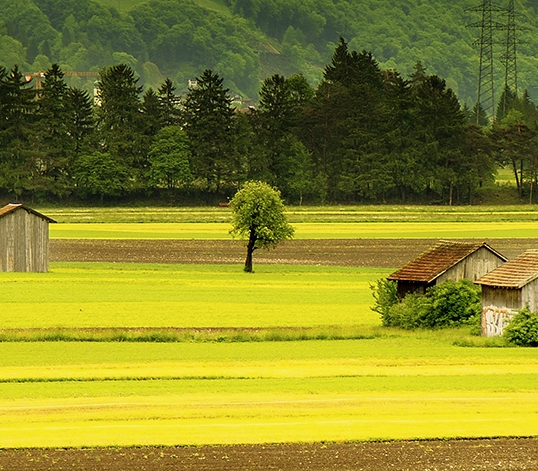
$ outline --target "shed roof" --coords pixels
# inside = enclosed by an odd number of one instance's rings
[[[429,283],[433,281],[455,265],[478,250],[483,247],[495,254],[504,261],[508,261],[505,257],[493,249],[486,242],[471,242],[447,241],[441,240],[414,260],[390,275],[387,279],[398,281],[408,281]]]
[[[529,249],[522,254],[490,272],[476,281],[477,284],[502,288],[514,288],[519,289],[538,278],[538,250],[534,249]]]
[[[56,223],[56,221],[49,217],[42,214],[23,204],[11,203],[1,208],[0,209],[0,218],[4,217],[4,216],[20,209],[23,209],[30,213],[35,215],[51,223]]]

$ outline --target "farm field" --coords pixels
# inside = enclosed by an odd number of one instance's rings
[[[375,238],[525,238],[534,237],[538,231],[538,210],[532,206],[482,207],[395,207],[365,206],[361,207],[334,207],[296,208],[288,209],[288,218],[295,228],[297,239],[319,240],[324,239]],[[231,239],[229,232],[230,212],[228,208],[72,208],[66,209],[42,208],[43,212],[60,223],[51,225],[51,237],[57,239],[111,239],[208,240]]]
[[[378,316],[369,309],[371,298],[369,283],[390,272],[386,269],[360,267],[294,266],[261,265],[254,275],[245,275],[239,265],[178,265],[75,263],[52,263],[50,274],[0,274],[3,296],[0,308],[4,335],[15,332],[21,341],[0,342],[0,448],[83,446],[181,445],[264,443],[537,435],[538,414],[537,395],[538,350],[515,348],[486,348],[503,342],[471,336],[468,328],[435,332],[409,332],[380,328]],[[157,332],[163,328],[189,328],[200,336],[185,339],[132,337],[116,343],[97,338],[101,329],[122,328],[145,327]],[[90,341],[37,341],[32,335],[57,329],[68,337],[82,331]],[[227,330],[215,337],[201,335],[221,327],[238,328],[246,335],[238,338]],[[259,328],[275,328],[270,336],[259,342],[248,331]],[[306,328],[288,335],[288,341],[278,341],[278,328]],[[315,340],[315,336],[330,339],[335,325],[342,340]],[[312,328],[317,328],[312,340],[303,340]]]
[[[348,457],[341,469],[383,470],[392,457],[380,462],[373,449],[385,454],[402,442],[396,469],[419,471],[429,469],[533,469],[532,450],[537,450],[536,440],[499,440],[499,449],[530,449],[532,455],[519,468],[511,466],[522,457],[514,452],[514,460],[477,463],[475,458],[496,443],[483,437],[538,437],[537,392],[538,350],[506,347],[501,338],[490,340],[471,335],[471,327],[452,330],[409,332],[381,327],[378,315],[369,309],[372,303],[370,284],[414,256],[438,238],[487,238],[503,253],[515,254],[536,243],[535,214],[532,210],[491,211],[497,232],[488,231],[485,212],[449,214],[414,209],[418,222],[404,222],[410,215],[389,208],[387,217],[371,208],[299,210],[293,225],[305,234],[272,252],[256,252],[253,276],[242,273],[243,247],[227,235],[229,226],[222,208],[164,212],[152,222],[152,210],[103,210],[96,214],[86,210],[41,211],[61,222],[51,226],[51,272],[46,274],[0,273],[0,469],[52,469],[65,458],[68,467],[100,470],[99,460],[111,460],[107,469],[160,469],[267,469],[266,451],[281,469],[338,469],[334,456]],[[426,448],[439,457],[447,450],[463,450],[443,464],[419,456]],[[367,461],[357,465],[358,447]],[[447,439],[476,438],[469,443]],[[61,455],[53,450],[74,446]],[[442,442],[408,442],[442,438]],[[168,219],[182,214],[179,223]],[[180,456],[182,468],[173,463]]]
[[[148,264],[52,263],[50,273],[0,273],[0,288],[4,294],[0,303],[0,324],[3,328],[152,327],[301,327],[331,325],[345,326],[378,324],[378,315],[369,310],[372,300],[369,284],[388,273],[387,269],[338,267],[326,267],[259,265],[254,276],[244,275],[241,265],[170,265]]]
[[[513,238],[534,238],[538,232],[538,221],[525,221],[523,222],[497,222],[493,224],[488,222],[389,222],[337,223],[294,223],[296,239],[328,239],[373,238],[386,237],[395,239],[406,238]],[[92,239],[194,239],[198,240],[231,239],[229,233],[230,225],[226,223],[143,223],[139,224],[125,223],[77,223],[52,225],[50,229],[51,238]]]
[[[529,436],[537,434],[538,414],[536,376],[538,372],[538,355],[523,349],[459,347],[437,335],[426,334],[415,336],[390,336],[361,340],[243,343],[163,343],[12,342],[0,344],[0,447],[32,447],[160,445],[188,445],[339,441],[382,439],[445,438],[497,436]]]
[[[501,222],[530,222],[538,220],[538,205],[496,206],[442,206],[362,205],[360,206],[288,206],[286,210],[287,217],[291,223],[323,223],[338,222],[342,223],[373,222],[480,222],[492,223]],[[36,209],[61,223],[176,223],[180,222],[203,223],[230,222],[231,214],[229,207],[109,207],[36,207]]]

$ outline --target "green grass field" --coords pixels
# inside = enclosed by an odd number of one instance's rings
[[[392,336],[367,340],[250,343],[168,344],[57,342],[0,344],[0,447],[43,446],[95,446],[156,444],[249,443],[300,441],[433,438],[538,434],[538,407],[536,403],[538,363],[537,351],[521,349],[458,348],[433,334],[422,336]]]
[[[369,309],[373,299],[368,285],[389,272],[385,269],[329,267],[258,266],[254,276],[245,275],[239,265],[177,265],[74,263],[51,264],[50,274],[0,273],[0,288],[4,294],[0,302],[0,325],[5,328],[106,327],[269,327],[273,326],[376,325],[379,317]]]
[[[369,310],[373,300],[369,285],[392,270],[367,268],[258,265],[255,275],[244,274],[240,265],[165,265],[86,263],[52,263],[50,274],[0,273],[0,447],[38,447],[214,444],[538,435],[538,350],[507,347],[501,339],[492,340],[473,336],[469,327],[452,330],[409,332],[381,327],[378,315]],[[322,208],[293,208],[288,212],[300,238],[397,237],[537,237],[538,212],[531,207],[484,208],[330,207]],[[52,238],[229,238],[229,211],[225,208],[153,208],[69,209],[40,208],[61,223],[51,226]]]
[[[519,222],[498,222],[494,223],[478,222],[406,222],[322,223],[293,223],[296,232],[294,237],[298,239],[357,238],[461,238],[534,238],[538,233],[538,221],[521,221]],[[125,223],[76,223],[51,225],[50,233],[52,238],[95,239],[196,239],[200,240],[221,239],[231,239],[229,232],[230,224],[226,223],[141,223],[137,224]]]
[[[357,223],[374,222],[397,223],[411,222],[428,223],[480,222],[485,223],[514,222],[527,222],[538,221],[538,205],[498,206],[431,206],[363,205],[361,206],[288,206],[286,212],[291,223]],[[40,211],[62,224],[67,223],[213,223],[223,222],[230,223],[232,213],[228,207],[104,207],[97,208],[87,207],[35,207]]]
[[[461,207],[399,206],[351,206],[347,207],[288,207],[287,216],[296,229],[296,238],[307,239],[338,238],[478,238],[535,237],[538,232],[538,207],[530,206]],[[60,223],[51,225],[51,238],[129,239],[229,239],[231,213],[228,208],[197,208],[40,208],[42,212]]]

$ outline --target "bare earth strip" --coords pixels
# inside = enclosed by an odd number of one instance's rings
[[[240,264],[244,261],[245,251],[243,242],[227,240],[102,240],[80,239],[52,239],[50,243],[50,260],[54,262],[117,262],[152,263],[186,263],[207,264],[211,263],[228,264]],[[326,239],[322,240],[296,240],[284,242],[273,251],[259,251],[255,253],[254,263],[275,264],[355,266],[386,267],[398,267],[408,262],[435,243],[435,239]],[[495,249],[510,259],[518,255],[528,248],[538,248],[538,239],[491,239],[488,243]]]
[[[364,471],[450,471],[529,471],[538,469],[538,439],[499,439],[352,443],[281,444],[159,448],[155,447],[96,449],[0,450],[0,470],[41,471],[75,469],[79,471],[129,471],[133,470],[148,471],[204,471],[262,471],[272,470],[295,471],[318,471],[341,470]]]

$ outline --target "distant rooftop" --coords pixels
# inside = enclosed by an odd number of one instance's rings
[[[506,262],[507,259],[484,242],[468,243],[470,242],[443,241],[443,239],[415,259],[406,265],[390,275],[387,279],[397,281],[409,281],[430,283],[452,267],[479,249],[484,247],[495,254]]]
[[[55,223],[56,221],[42,214],[23,204],[15,203],[11,203],[1,208],[0,209],[0,218],[1,218],[19,209],[23,209],[30,213],[35,215],[51,223]]]
[[[529,249],[515,259],[511,260],[482,277],[475,282],[478,284],[502,288],[514,288],[519,289],[526,285],[538,277],[538,249]]]

